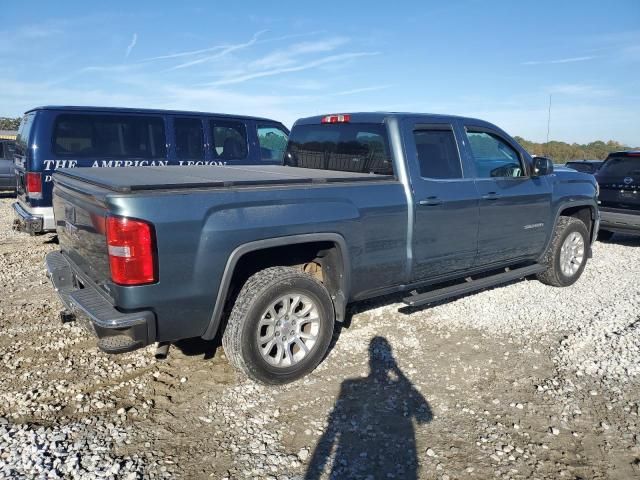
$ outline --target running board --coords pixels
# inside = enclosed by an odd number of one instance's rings
[[[464,283],[433,290],[420,294],[414,294],[403,299],[404,303],[409,306],[414,307],[420,306],[449,298],[466,294],[512,281],[545,271],[547,267],[539,264],[535,264],[529,266],[518,268],[475,280],[469,279]]]

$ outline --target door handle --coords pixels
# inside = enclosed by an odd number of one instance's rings
[[[431,196],[419,201],[419,204],[423,206],[434,206],[441,205],[444,201],[435,196]]]
[[[482,199],[485,200],[497,200],[500,196],[498,193],[494,192],[489,192],[489,193],[482,196]]]

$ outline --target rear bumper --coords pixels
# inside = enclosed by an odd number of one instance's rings
[[[636,211],[605,207],[601,207],[600,212],[601,216],[600,229],[621,233],[640,234],[640,210]]]
[[[60,252],[52,252],[46,255],[45,262],[48,276],[61,300],[72,314],[80,321],[87,330],[98,338],[98,347],[108,353],[122,353],[134,350],[155,342],[155,314],[148,310],[124,313],[117,309],[96,286],[87,281],[74,269],[70,260]]]
[[[14,229],[19,231],[23,231],[32,235],[55,230],[55,221],[52,207],[38,207],[32,208],[20,202],[15,202],[12,206],[15,212]]]

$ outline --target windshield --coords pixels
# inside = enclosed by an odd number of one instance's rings
[[[610,157],[601,168],[599,173],[608,176],[619,176],[640,175],[640,157]]]
[[[343,124],[334,124],[298,125],[292,130],[284,160],[285,165],[305,168],[393,175],[393,170],[388,141],[386,127],[381,124]]]

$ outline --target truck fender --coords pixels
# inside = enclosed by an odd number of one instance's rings
[[[575,201],[573,202],[569,202],[563,205],[556,213],[553,224],[553,227],[548,238],[544,249],[540,258],[544,256],[551,243],[559,217],[562,216],[562,213],[569,209],[577,207],[588,207],[591,212],[591,219],[595,226],[598,217],[597,210],[597,206],[591,203],[582,201]],[[595,239],[595,228],[591,229],[591,244]],[[591,258],[591,245],[588,246],[588,254]]]
[[[278,247],[315,242],[331,242],[337,245],[341,257],[342,267],[339,289],[332,297],[338,321],[343,321],[345,317],[346,307],[349,298],[351,266],[346,241],[339,233],[312,233],[272,238],[245,243],[235,248],[228,258],[219,287],[213,312],[206,330],[202,336],[203,340],[212,340],[216,335],[220,326],[227,297],[235,268],[241,257],[250,252],[274,247]]]

